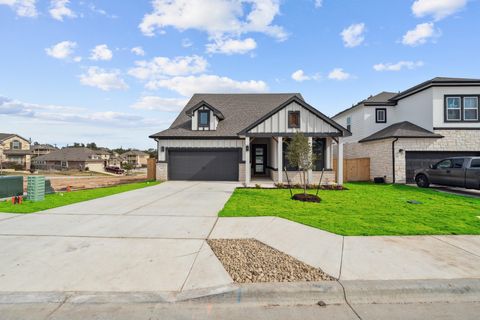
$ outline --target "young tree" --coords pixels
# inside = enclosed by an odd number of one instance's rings
[[[301,171],[301,178],[304,189],[304,194],[306,197],[307,191],[307,175],[309,170],[313,169],[315,161],[315,157],[312,152],[312,147],[309,142],[307,137],[303,133],[297,132],[289,143],[288,143],[286,156],[290,164],[298,168],[298,171]]]

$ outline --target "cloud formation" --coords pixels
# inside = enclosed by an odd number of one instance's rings
[[[365,25],[364,23],[359,23],[357,24],[353,24],[346,28],[341,32],[341,34],[343,41],[345,47],[352,48],[358,46],[363,43],[364,39]]]
[[[77,47],[77,43],[72,41],[62,41],[50,47],[45,49],[46,54],[54,58],[59,59],[66,59],[70,58],[73,54],[76,47]]]
[[[98,67],[93,66],[88,68],[85,73],[79,76],[81,84],[87,86],[95,87],[100,89],[104,91],[117,90],[123,90],[128,89],[128,86],[122,78],[121,78],[119,70],[112,70],[108,71]]]
[[[404,69],[408,69],[412,70],[423,66],[425,62],[421,61],[400,61],[396,63],[383,63],[375,64],[372,68],[376,71],[400,71]]]

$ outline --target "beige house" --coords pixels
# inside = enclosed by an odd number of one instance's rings
[[[81,147],[67,147],[33,159],[33,163],[36,169],[47,170],[81,170],[79,171],[87,170],[100,172],[104,172],[104,160],[94,151],[90,149]]]
[[[48,154],[49,153],[58,150],[58,148],[52,145],[48,144],[35,144],[31,146],[31,151],[32,157],[35,157]]]
[[[150,155],[146,153],[138,150],[132,150],[122,154],[121,157],[123,160],[123,162],[128,163],[136,167],[143,167],[147,166],[148,159]]]
[[[31,158],[30,141],[16,134],[0,133],[0,161],[3,167],[15,165],[21,165],[23,169],[30,170]]]

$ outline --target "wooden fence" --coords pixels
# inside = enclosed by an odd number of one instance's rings
[[[370,158],[359,158],[355,159],[344,159],[343,170],[343,176],[345,182],[364,181],[370,181]],[[337,162],[336,159],[333,163],[333,168],[337,173]]]
[[[156,180],[156,159],[154,158],[149,158],[147,162],[147,179],[152,180]]]

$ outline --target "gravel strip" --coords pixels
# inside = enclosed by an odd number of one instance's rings
[[[321,270],[308,265],[290,256],[264,244],[254,239],[209,239],[207,241],[215,254],[222,263],[225,268],[235,282],[240,283],[277,282],[312,281],[334,280],[334,278],[328,275]]]

